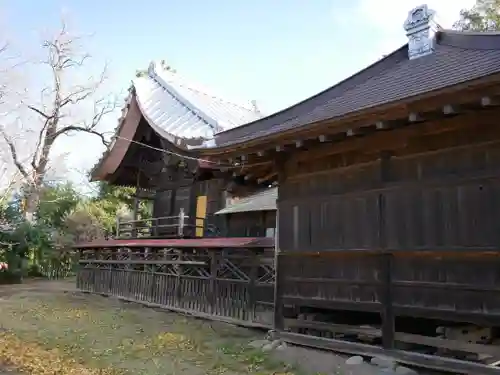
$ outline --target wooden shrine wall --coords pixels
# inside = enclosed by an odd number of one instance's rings
[[[206,209],[201,211],[206,211],[206,216],[207,224],[218,227],[221,225],[213,215],[217,211],[224,207],[224,186],[223,181],[216,179],[205,181],[194,181],[193,179],[179,178],[174,178],[165,171],[164,179],[168,181],[157,190],[155,196],[153,213],[154,217],[174,216],[178,216],[181,209],[195,221],[194,219],[197,214],[197,205],[206,201]],[[206,196],[206,200],[198,200],[202,196]]]
[[[225,220],[225,227],[227,236],[234,237],[265,237],[267,228],[276,228],[276,211],[253,211],[251,212],[242,212],[223,215]]]
[[[496,127],[485,128],[474,124],[458,133],[440,135],[407,142],[408,146],[389,153],[378,150],[372,160],[344,167],[328,168],[328,162],[311,161],[296,169],[288,168],[286,178],[279,186],[279,250],[277,290],[277,317],[284,303],[330,309],[372,312],[389,318],[402,315],[500,325],[500,293],[493,292],[500,281],[500,232],[497,227],[500,220],[500,134]]]
[[[291,176],[279,187],[280,233],[280,250],[288,252],[370,249],[409,250],[445,250],[466,249],[483,250],[496,249],[500,243],[500,231],[496,230],[496,224],[500,219],[500,137],[494,140],[429,152],[389,157],[357,165],[309,173],[300,177]]]

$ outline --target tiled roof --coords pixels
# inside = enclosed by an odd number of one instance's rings
[[[254,103],[238,103],[227,100],[203,87],[187,80],[175,72],[164,67],[163,63],[152,62],[146,73],[135,78],[115,132],[116,136],[120,137],[125,123],[129,121],[127,130],[131,139],[140,121],[140,116],[144,117],[155,132],[172,143],[186,149],[209,147],[215,146],[214,136],[219,132],[253,121],[263,116]],[[103,154],[100,159],[92,169],[92,179],[103,179],[108,173],[113,173],[121,162],[131,141],[126,139],[120,139],[123,153],[116,148],[117,138],[115,137],[110,147]],[[137,111],[129,111],[130,107],[136,105]],[[110,161],[110,165],[104,166],[106,160]],[[124,150],[123,142],[129,142]]]
[[[217,147],[232,145],[292,129],[304,127],[316,122],[337,118],[369,108],[379,106],[414,96],[445,88],[500,72],[500,33],[473,33],[450,31],[442,31],[437,34],[435,51],[429,55],[412,60],[408,59],[408,44],[360,72],[332,87],[306,100],[280,112],[234,129],[218,134],[215,139]]]
[[[276,202],[278,191],[276,187],[273,187],[252,195],[243,198],[219,211],[216,212],[215,215],[219,215],[226,214],[246,212],[257,211],[271,211],[276,210]]]
[[[167,138],[196,139],[208,140],[213,138],[215,134],[255,120],[262,117],[261,113],[256,109],[252,103],[234,103],[210,92],[205,88],[188,81],[175,72],[165,69],[161,63],[151,63],[146,75],[136,78],[133,82],[136,97],[142,113],[152,127]]]
[[[325,120],[335,120],[367,110],[461,84],[500,73],[500,33],[477,33],[442,30],[436,33],[433,53],[410,60],[407,44],[365,69],[324,91],[293,106],[265,118],[249,104],[236,104],[223,99],[185,80],[175,73],[167,70],[160,64],[151,64],[147,74],[134,80],[134,93],[141,112],[158,134],[187,149],[204,147],[216,149],[270,136],[286,131],[302,129]],[[120,162],[117,157],[115,164]]]

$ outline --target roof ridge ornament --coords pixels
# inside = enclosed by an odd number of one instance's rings
[[[404,25],[408,39],[408,56],[410,60],[431,54],[435,48],[435,35],[441,28],[435,19],[437,14],[425,4],[412,9],[409,13]]]
[[[257,104],[257,101],[255,100],[251,100],[251,102],[252,110],[256,113],[261,114],[260,110]]]

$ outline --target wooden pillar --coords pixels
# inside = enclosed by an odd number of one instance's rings
[[[381,286],[380,293],[382,305],[382,343],[385,348],[390,349],[394,347],[395,327],[395,318],[393,309],[392,292],[392,254],[387,252],[386,223],[386,203],[384,193],[380,193],[378,205],[379,211],[379,226],[380,256]],[[380,181],[383,186],[390,180],[390,163],[391,153],[383,151],[380,155]]]
[[[197,200],[199,184],[193,179],[190,184],[189,197],[189,202],[187,214],[188,218],[188,228],[191,228],[189,236],[196,237],[196,227],[197,205]]]
[[[140,201],[139,197],[140,185],[140,171],[137,172],[137,177],[135,193],[133,207],[133,212],[132,233],[132,237],[137,237],[137,224],[139,207]]]
[[[210,292],[207,297],[210,305],[210,314],[215,315],[219,312],[218,306],[218,295],[217,280],[219,264],[219,258],[220,250],[218,249],[213,250],[209,249],[208,253],[210,257]]]
[[[259,265],[259,261],[261,261],[260,253],[258,254],[256,249],[254,250],[250,249],[250,254],[251,262],[249,275],[248,292],[248,303],[246,311],[250,314],[246,318],[251,321],[255,321],[256,315],[256,306],[257,298],[256,291],[257,293],[256,284],[258,277]]]
[[[284,330],[284,314],[283,295],[284,271],[280,266],[280,258],[284,255],[280,255],[279,236],[279,205],[276,201],[277,206],[276,217],[275,247],[274,258],[275,276],[274,299],[274,317],[273,328],[278,331]],[[276,166],[278,173],[278,202],[279,200],[279,192],[280,186],[284,183],[286,178],[284,168],[284,159],[281,158],[276,161]]]
[[[132,237],[137,237],[137,224],[139,207],[140,201],[138,197],[138,189],[136,189],[136,193],[134,197],[133,208],[133,213],[132,232]]]
[[[223,216],[223,237],[233,237],[231,233],[231,224],[230,220],[231,214],[225,214],[219,216]]]

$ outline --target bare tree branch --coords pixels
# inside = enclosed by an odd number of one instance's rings
[[[53,116],[45,114],[43,111],[33,106],[29,105],[26,107],[35,112],[46,119],[50,119],[54,117]]]
[[[28,157],[25,162],[17,151],[23,152],[25,148],[16,145],[13,138],[6,133],[7,128],[10,132],[11,126],[0,128],[1,135],[4,139],[8,148],[15,167],[24,180],[31,188],[27,194],[27,211],[34,212],[39,201],[41,189],[53,162],[52,152],[56,141],[59,136],[74,133],[85,133],[97,136],[102,144],[107,147],[109,143],[103,132],[99,131],[99,126],[105,117],[116,109],[116,102],[104,99],[99,94],[107,77],[107,66],[95,78],[90,72],[87,79],[81,80],[86,64],[92,56],[87,52],[82,50],[80,43],[82,39],[69,33],[65,22],[63,21],[59,30],[54,36],[42,41],[41,46],[46,55],[44,59],[32,65],[48,70],[51,78],[39,89],[24,90],[25,98],[17,102],[19,111],[10,110],[10,116],[22,117],[24,113],[30,117],[18,122],[17,131],[22,130],[22,124],[29,124],[30,129],[25,131],[35,132],[32,147],[27,148],[34,151]],[[0,82],[0,101],[2,96],[3,88]],[[34,97],[30,94],[37,91],[41,94]],[[7,47],[1,46],[0,53]]]
[[[55,133],[54,138],[62,134],[66,134],[72,132],[79,132],[91,134],[98,136],[104,146],[108,147],[110,143],[106,138],[103,133],[95,131],[90,128],[78,126],[69,125],[61,129],[57,132]]]
[[[40,153],[40,149],[44,138],[46,133],[47,127],[49,123],[50,119],[47,119],[44,124],[38,135],[38,138],[32,158],[31,165],[34,170],[37,168],[37,161],[39,157]]]
[[[0,129],[0,131],[3,137],[9,148],[11,156],[15,166],[19,172],[28,183],[33,183],[32,179],[30,175],[24,166],[19,159],[17,150],[12,139],[8,136],[4,130],[5,129]]]

